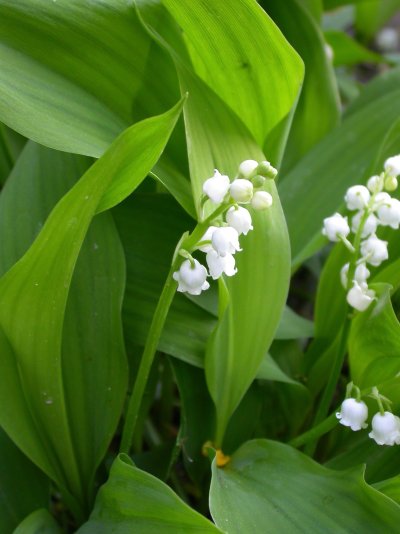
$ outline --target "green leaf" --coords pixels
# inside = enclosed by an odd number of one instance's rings
[[[295,313],[292,309],[285,305],[281,319],[275,334],[275,339],[292,339],[313,337],[314,333],[314,327],[312,322]]]
[[[45,0],[22,0],[17,3],[11,0],[4,0],[0,7],[0,62],[1,66],[0,91],[0,120],[27,137],[53,148],[99,157],[105,151],[116,136],[132,122],[132,109],[135,97],[140,88],[151,41],[143,30],[131,5],[123,0],[112,0],[108,2],[85,0],[58,0],[52,3]]]
[[[230,463],[223,468],[217,468],[214,460],[212,481],[210,493],[210,507],[214,521],[229,534],[248,532],[280,533],[285,532],[324,532],[347,533],[365,530],[371,532],[396,531],[400,516],[400,507],[383,495],[366,484],[360,469],[342,472],[334,471],[321,466],[308,457],[286,445],[277,442],[262,440],[255,440],[245,444],[233,455]]]
[[[273,207],[266,212],[252,212],[254,230],[243,239],[244,252],[237,255],[238,275],[227,281],[229,304],[224,310],[222,305],[224,289],[220,290],[220,303],[221,311],[218,325],[211,337],[206,356],[206,373],[209,388],[218,412],[218,432],[221,436],[230,417],[253,380],[273,338],[285,302],[289,275],[289,253],[286,227],[274,183],[270,182],[267,187],[274,199]],[[177,65],[183,91],[188,91],[189,95],[184,111],[191,177],[196,205],[199,209],[203,182],[215,168],[232,176],[236,173],[238,164],[244,159],[253,158],[260,161],[265,157],[243,124],[209,87],[184,65],[185,58],[179,56],[179,49],[165,43],[151,26],[148,27],[155,37],[169,50]],[[266,15],[249,7],[242,25],[267,25],[274,36],[276,29]],[[206,21],[210,9],[226,12],[227,21],[232,19],[231,9],[221,2],[211,8],[200,2]],[[256,59],[249,40],[246,48],[249,64]],[[240,44],[228,42],[226,54],[233,54]],[[215,59],[207,52],[204,56],[213,68]],[[248,5],[248,1],[239,1],[238,9]],[[145,20],[149,20],[149,11],[141,12]],[[183,12],[190,21],[192,16],[182,7]],[[297,88],[298,77],[290,82]],[[173,38],[168,34],[170,41],[177,42],[179,37]],[[192,21],[189,28],[198,36],[198,32],[192,28]],[[293,102],[286,102],[288,110]],[[174,14],[178,7],[174,3]],[[187,29],[185,18],[182,22]],[[229,31],[229,39],[234,38]]]
[[[45,476],[26,458],[5,433],[1,428],[0,431],[0,531],[4,534],[11,534],[23,518],[34,510],[40,507],[46,507],[49,501],[50,491],[49,483]]]
[[[370,50],[359,43],[345,32],[332,30],[325,32],[325,37],[328,44],[332,47],[333,53],[333,62],[335,66],[339,66],[344,65],[349,66],[356,65],[360,63],[371,63],[373,64],[385,62],[384,57],[377,53]]]
[[[83,525],[76,534],[105,534],[111,532],[115,534],[124,534],[128,532],[134,532],[138,534],[157,534],[161,532],[167,534],[185,534],[190,532],[209,533],[221,532],[211,522],[190,508],[165,484],[151,475],[136,468],[127,455],[120,455],[113,463],[107,483],[100,488],[96,501],[95,507],[88,522]]]
[[[362,389],[374,386],[381,387],[386,385],[383,391],[393,402],[400,403],[400,397],[398,388],[400,367],[400,325],[392,306],[387,286],[379,301],[353,320],[349,338],[349,360],[352,380]]]
[[[342,204],[345,191],[350,186],[365,181],[373,169],[382,141],[393,125],[400,108],[400,91],[398,82],[400,71],[393,71],[380,80],[375,81],[370,91],[366,87],[363,99],[363,105],[349,112],[342,124],[330,133],[311,150],[290,172],[280,184],[279,191],[288,224],[294,267],[298,265],[322,246],[325,241],[319,239],[323,218],[332,214]]]
[[[32,513],[27,517],[24,520],[15,530],[13,534],[61,534],[61,530],[54,519],[47,510],[43,509],[39,509]]]
[[[400,504],[400,474],[390,479],[385,480],[373,485],[376,489],[390,498],[398,504]]]
[[[359,35],[366,41],[372,39],[375,34],[395,13],[400,7],[400,0],[369,0],[367,1],[359,2],[356,6],[355,28],[358,35]]]
[[[1,309],[0,320],[4,357],[1,379],[2,406],[8,408],[0,410],[0,419],[4,427],[20,448],[69,494],[83,502],[87,486],[115,429],[123,403],[127,377],[125,357],[119,320],[121,293],[121,262],[116,262],[116,271],[111,271],[112,319],[102,314],[91,324],[92,335],[97,336],[96,326],[107,324],[107,343],[101,353],[112,367],[99,369],[96,378],[109,381],[100,398],[92,398],[88,414],[84,409],[88,400],[75,394],[76,381],[93,381],[86,394],[92,395],[96,387],[89,370],[93,356],[90,338],[84,340],[78,324],[71,319],[78,308],[93,315],[99,303],[93,299],[89,303],[79,296],[83,286],[88,284],[91,292],[98,276],[96,263],[118,258],[118,243],[97,220],[104,241],[98,242],[89,234],[87,256],[96,268],[90,272],[96,276],[88,282],[87,274],[80,274],[77,282],[72,278],[78,257],[90,223],[97,212],[119,201],[142,181],[159,157],[179,115],[181,103],[165,114],[148,119],[131,127],[122,134],[103,157],[93,165],[69,192],[63,196],[50,215],[36,240],[26,253],[0,280]],[[85,427],[86,422],[104,417],[107,424],[92,431],[92,439],[96,440],[96,454],[86,448],[91,446]],[[83,348],[87,359],[74,358],[70,367],[65,351],[74,351],[78,345]],[[71,283],[77,285],[74,299],[67,301]],[[65,333],[74,331],[75,341],[64,338]],[[98,279],[99,288],[104,288],[104,281]],[[74,511],[79,514],[79,506],[75,501]],[[112,348],[112,360],[106,347]],[[86,395],[85,388],[81,387],[81,394]],[[89,323],[82,323],[82,327],[87,328]],[[112,279],[118,273],[119,281]],[[107,246],[114,240],[113,248]]]
[[[304,61],[305,67],[305,76],[298,104],[294,116],[283,161],[283,172],[287,172],[310,148],[333,128],[338,123],[340,115],[339,99],[334,72],[325,50],[325,42],[319,25],[299,0],[287,0],[283,2],[277,2],[273,0],[263,0],[262,5],[266,10]]]
[[[194,71],[241,119],[261,147],[265,146],[268,155],[276,164],[277,156],[267,137],[288,115],[297,97],[303,76],[303,66],[301,60],[285,40],[279,29],[254,1],[246,0],[236,0],[233,7],[222,0],[215,0],[211,3],[206,0],[199,0],[194,3],[189,4],[175,0],[164,0],[164,4],[184,32],[184,38]],[[221,68],[220,57],[224,57],[224,67]],[[249,35],[257,35],[257,39],[250,40]]]

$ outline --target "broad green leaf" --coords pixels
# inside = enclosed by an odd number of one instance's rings
[[[339,66],[344,65],[349,66],[356,65],[360,63],[371,63],[373,64],[385,62],[384,57],[377,53],[370,50],[359,43],[345,32],[332,30],[325,32],[325,37],[327,42],[331,47],[333,51],[333,62],[335,66]]]
[[[223,468],[217,468],[214,461],[210,498],[211,513],[216,524],[228,534],[248,532],[278,533],[287,532],[327,532],[344,533],[364,531],[373,532],[395,532],[400,518],[400,507],[391,500],[365,483],[361,469],[341,472],[328,469],[316,463],[308,457],[286,445],[277,442],[262,440],[255,440],[245,444],[233,455],[230,463]]]
[[[237,255],[238,275],[227,281],[229,304],[220,317],[219,323],[211,338],[206,355],[206,371],[209,388],[218,412],[218,431],[221,436],[229,418],[253,380],[273,338],[285,300],[289,275],[289,253],[285,224],[274,184],[270,183],[267,187],[274,197],[273,207],[267,212],[252,212],[255,230],[243,239],[244,252]],[[250,158],[261,160],[264,156],[244,125],[218,97],[185,64],[186,58],[179,56],[180,48],[167,44],[149,23],[148,27],[154,36],[171,54],[177,66],[183,91],[188,91],[189,95],[184,111],[191,177],[196,203],[199,207],[203,181],[217,168],[222,172],[234,176],[241,161]],[[151,12],[141,11],[144,21],[151,20]],[[250,9],[248,14],[249,20],[257,24],[258,20]],[[178,37],[172,38],[168,33],[170,41],[178,41]],[[210,67],[215,63],[210,59]],[[292,82],[295,87],[297,78]]]
[[[68,493],[73,495],[75,499],[82,500],[87,482],[84,476],[98,465],[99,457],[91,457],[91,468],[82,465],[87,459],[83,451],[79,429],[82,425],[81,406],[78,412],[77,399],[68,397],[72,392],[64,378],[69,363],[63,361],[62,348],[63,329],[68,321],[68,294],[78,255],[92,219],[97,212],[119,201],[142,181],[159,157],[173,128],[181,109],[180,104],[167,113],[136,124],[124,132],[101,159],[92,166],[78,182],[60,201],[53,210],[36,240],[23,257],[0,279],[0,296],[2,304],[0,314],[1,338],[4,348],[4,358],[1,379],[2,406],[8,408],[0,411],[0,420],[6,430],[22,450]],[[126,380],[126,364],[120,334],[114,341],[113,367],[115,374],[110,379],[118,378],[101,402],[109,402],[113,420],[107,430],[107,442],[111,439],[122,405]],[[92,242],[90,254],[97,255],[96,242]],[[79,505],[75,502],[75,512],[79,513]],[[75,312],[75,302],[69,310]],[[101,410],[100,402],[97,409]]]
[[[398,504],[400,504],[400,474],[390,479],[385,480],[375,484],[374,485],[375,488],[390,498]]]
[[[292,339],[312,337],[314,334],[314,328],[312,322],[295,313],[292,309],[286,306],[283,310],[282,316],[275,335],[275,339]]]
[[[349,360],[352,380],[362,389],[375,386],[379,388],[386,385],[383,391],[393,402],[400,403],[398,380],[400,369],[400,324],[392,307],[387,288],[385,292],[376,304],[360,314],[353,320],[349,338]]]
[[[22,0],[17,3],[11,0],[3,0],[0,6],[0,63],[1,67],[0,88],[0,120],[26,136],[50,147],[98,157],[104,152],[116,136],[132,122],[132,109],[135,97],[140,87],[150,45],[150,40],[139,24],[134,9],[130,3],[123,0],[113,0],[109,2],[83,0],[58,0],[52,3],[45,0]]]
[[[268,156],[276,163],[279,150],[268,141],[268,135],[286,119],[297,97],[303,76],[303,66],[301,60],[285,40],[280,31],[271,20],[253,0],[236,0],[233,5],[220,0],[215,0],[211,3],[206,0],[187,3],[176,0],[164,0],[164,4],[182,29],[185,43],[188,48],[194,71],[241,119],[261,147],[265,147]],[[250,40],[249,35],[257,35],[257,39]],[[221,69],[221,56],[225,62]]]
[[[277,2],[273,0],[263,0],[262,5],[266,10],[304,61],[305,67],[305,76],[298,104],[294,116],[282,165],[283,172],[287,172],[308,150],[337,124],[340,116],[339,99],[334,73],[331,62],[327,57],[324,38],[318,24],[299,0],[287,0],[283,2]]]
[[[45,476],[22,454],[1,428],[0,430],[0,531],[4,534],[11,534],[23,518],[34,510],[40,507],[46,507],[49,501],[50,493],[49,483]]]
[[[127,455],[119,455],[113,463],[107,483],[101,487],[97,496],[95,507],[88,522],[83,525],[76,534],[104,534],[108,533],[121,534],[132,532],[139,534],[184,534],[192,532],[205,533],[214,533],[221,532],[211,522],[190,508],[165,484],[153,476],[136,468]]]
[[[24,520],[15,530],[13,534],[61,534],[61,530],[54,519],[47,510],[43,509],[39,509],[27,516]]]
[[[293,263],[296,266],[322,246],[323,242],[317,239],[320,234],[323,219],[337,210],[343,201],[343,195],[349,186],[365,181],[371,171],[381,147],[382,140],[390,130],[396,119],[396,113],[400,111],[400,92],[399,85],[394,83],[399,77],[399,71],[394,71],[380,82],[376,81],[369,94],[366,88],[363,104],[355,111],[349,114],[342,124],[330,133],[311,150],[290,172],[281,183],[279,190],[290,234]],[[378,93],[380,86],[384,92]]]

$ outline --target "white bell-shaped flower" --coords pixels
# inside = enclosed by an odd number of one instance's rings
[[[376,194],[374,193],[378,193],[383,190],[382,189],[383,185],[383,181],[379,175],[375,175],[371,177],[370,177],[367,182],[367,186],[370,192]]]
[[[203,185],[203,190],[204,194],[208,196],[213,203],[218,204],[222,202],[229,189],[230,185],[230,181],[228,176],[222,175],[219,171],[215,169],[213,177],[206,180]]]
[[[213,250],[212,243],[211,245],[212,236],[214,232],[217,228],[216,226],[210,226],[200,240],[200,242],[209,241],[211,242],[206,244],[205,244],[197,248],[200,250],[206,253],[207,253],[211,250]]]
[[[348,398],[342,403],[340,411],[336,413],[336,416],[339,420],[340,424],[349,427],[354,431],[358,431],[367,427],[366,421],[368,417],[368,408],[366,404],[362,401],[358,401],[353,398]]]
[[[362,255],[366,262],[374,266],[378,266],[384,261],[388,259],[388,243],[380,239],[375,235],[373,234],[361,243],[360,251]]]
[[[179,283],[177,290],[179,292],[186,292],[193,295],[199,295],[201,291],[206,290],[210,287],[208,282],[206,280],[208,273],[205,267],[199,263],[195,258],[192,266],[190,260],[185,260],[181,265],[179,270],[173,273],[173,278]]]
[[[363,262],[356,266],[354,276],[354,280],[360,284],[364,284],[370,275],[370,272],[366,266],[367,265]],[[346,263],[342,268],[340,272],[340,277],[342,285],[346,290],[348,283],[348,279],[349,263]]]
[[[241,203],[247,203],[251,201],[253,194],[253,183],[246,179],[239,178],[234,180],[230,186],[230,194],[235,201]]]
[[[235,254],[235,252],[241,250],[239,242],[239,235],[236,229],[232,227],[228,226],[224,227],[216,228],[212,236],[212,244],[213,248],[217,253],[218,255],[223,257],[229,254]]]
[[[353,286],[348,292],[346,298],[348,304],[357,310],[361,312],[366,310],[370,305],[375,298],[375,292],[369,288],[365,282],[358,283],[357,281],[354,281]]]
[[[248,231],[253,230],[251,215],[247,209],[239,206],[235,207],[231,207],[227,212],[226,217],[227,223],[232,227],[236,229],[240,236],[242,234],[247,235]]]
[[[360,210],[364,208],[368,204],[370,197],[370,193],[366,187],[362,185],[356,185],[349,188],[346,193],[344,199],[349,210]]]
[[[231,254],[226,254],[225,256],[221,256],[214,250],[212,250],[206,254],[206,259],[210,274],[214,280],[218,279],[223,273],[229,276],[233,276],[238,271],[235,267],[235,257]]]
[[[377,218],[374,214],[370,214],[365,221],[361,235],[364,238],[376,232],[378,226],[378,222],[379,222]],[[352,217],[352,225],[351,229],[355,234],[357,232],[361,221],[361,219],[364,213],[363,211],[359,211],[357,214]]]
[[[324,219],[323,223],[324,225],[322,232],[330,241],[337,242],[340,240],[339,236],[347,237],[350,232],[350,228],[346,217],[344,217],[338,213],[335,213],[334,215]]]
[[[248,179],[252,177],[255,173],[258,166],[258,162],[254,160],[246,160],[242,162],[241,162],[238,169],[238,172],[241,177]]]
[[[387,174],[396,177],[400,175],[400,154],[395,156],[394,156],[387,159],[384,164],[384,168]]]
[[[251,203],[251,205],[254,209],[259,211],[267,209],[271,207],[273,203],[273,198],[271,194],[265,191],[258,191],[254,193]]]
[[[369,434],[370,438],[374,439],[377,444],[393,446],[395,444],[400,444],[400,419],[392,414],[391,412],[385,411],[384,414],[378,413],[374,415],[371,424],[372,430]]]
[[[380,192],[375,196],[372,208],[374,212],[375,211],[382,205],[390,203],[392,197],[386,192]]]
[[[379,219],[380,224],[384,226],[390,226],[395,229],[398,229],[400,224],[400,201],[394,198],[390,198],[387,203],[382,204],[377,210],[377,214]]]

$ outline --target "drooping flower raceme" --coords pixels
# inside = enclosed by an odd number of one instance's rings
[[[397,186],[397,178],[400,174],[400,154],[387,159],[384,165],[384,170],[381,174],[370,177],[367,182],[367,187],[363,185],[356,185],[349,188],[346,192],[344,198],[347,209],[354,213],[351,217],[351,231],[349,226],[347,217],[337,213],[324,219],[322,233],[331,241],[335,242],[342,241],[352,254],[352,260],[342,268],[340,275],[341,281],[347,292],[347,303],[358,311],[365,311],[376,298],[375,291],[368,286],[367,279],[370,273],[366,265],[376,267],[389,258],[388,243],[376,236],[380,226],[388,226],[397,230],[400,226],[400,201],[390,196],[389,191],[394,191]],[[354,235],[353,240],[349,236],[352,231]]]
[[[185,258],[178,270],[173,273],[173,277],[178,283],[177,291],[197,295],[203,290],[208,289],[209,285],[206,279],[209,275],[215,280],[223,275],[232,276],[237,272],[234,255],[242,250],[239,241],[239,236],[246,236],[253,228],[251,213],[245,207],[238,205],[251,203],[252,209],[263,210],[268,208],[273,204],[273,199],[269,192],[263,190],[266,180],[275,178],[277,172],[268,161],[244,160],[239,166],[237,177],[232,181],[216,169],[213,176],[204,182],[202,205],[209,199],[216,207],[215,211],[203,223],[199,223],[200,228],[204,227],[202,236],[194,243],[190,241],[191,235],[187,239],[190,243],[190,247],[184,248],[185,240],[177,253]],[[208,269],[191,256],[194,251],[200,251],[206,253],[206,262]]]

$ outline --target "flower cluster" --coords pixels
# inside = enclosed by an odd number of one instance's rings
[[[372,430],[369,434],[370,438],[375,440],[376,444],[393,446],[395,444],[400,445],[400,418],[394,415],[390,410],[390,402],[387,398],[380,395],[375,386],[369,396],[373,398],[378,402],[379,410],[373,417],[371,423]],[[368,408],[366,404],[360,398],[360,390],[351,383],[350,383],[347,389],[347,394],[351,395],[351,390],[356,389],[357,398],[348,396],[341,405],[341,409],[336,415],[342,425],[349,427],[354,431],[356,431],[367,428]],[[387,406],[385,411],[384,403]]]
[[[348,222],[348,218],[338,213],[324,219],[324,226],[322,232],[329,240],[335,242],[342,241],[352,253],[352,260],[343,266],[340,275],[342,284],[347,291],[347,303],[360,312],[366,310],[375,298],[375,291],[368,287],[367,279],[371,276],[368,266],[378,266],[388,258],[387,242],[377,237],[376,233],[379,226],[388,226],[397,230],[400,225],[400,201],[390,196],[389,192],[394,191],[398,185],[397,178],[400,174],[400,155],[386,159],[384,166],[384,171],[379,175],[372,176],[367,182],[367,186],[357,185],[350,187],[347,191],[344,198],[348,211],[355,212],[351,217],[351,226]],[[350,233],[355,234],[352,242],[347,239]]]
[[[245,235],[253,229],[251,215],[248,209],[238,204],[250,205],[254,210],[263,210],[269,208],[273,201],[271,194],[263,189],[266,180],[276,178],[277,170],[267,161],[258,162],[254,160],[245,160],[239,165],[238,174],[233,181],[227,176],[215,170],[214,175],[206,180],[203,185],[203,202],[210,201],[215,207],[214,212],[202,223],[198,224],[197,231],[203,230],[197,239],[195,230],[187,240],[190,245],[186,249],[184,242],[178,253],[185,258],[178,270],[173,273],[173,277],[178,283],[177,291],[197,295],[210,287],[206,277],[210,276],[215,280],[223,275],[232,276],[237,272],[234,255],[241,250],[239,242],[239,235]],[[196,259],[192,257],[191,253],[198,250],[205,253],[207,268]]]

